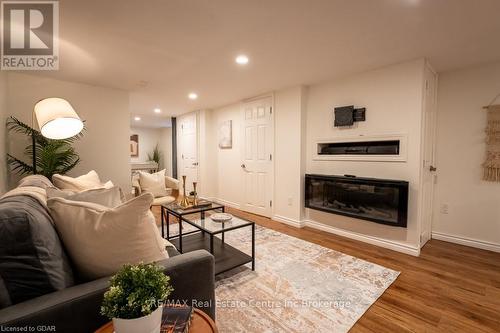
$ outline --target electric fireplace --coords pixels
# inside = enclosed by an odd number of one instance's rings
[[[342,176],[336,176],[305,174],[305,206],[308,208],[336,214],[358,218],[378,223],[401,227],[407,227],[408,193],[409,184],[405,181],[357,177],[348,175]]]

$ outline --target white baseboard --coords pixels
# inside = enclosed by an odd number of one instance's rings
[[[303,221],[288,218],[280,215],[273,215],[271,219],[297,228],[309,227],[352,239],[375,245],[414,256],[420,256],[420,249],[411,247],[407,245],[378,238],[364,235],[334,227],[310,220],[301,220]],[[217,198],[211,197],[207,199],[233,208],[240,209],[240,204]]]
[[[301,221],[292,219],[279,215],[276,215],[272,216],[272,220],[273,220],[289,225],[297,228],[301,228],[305,225],[304,221]]]
[[[439,232],[432,232],[432,239],[435,239],[467,246],[500,253],[500,244],[489,242],[479,240],[460,236],[451,235]]]
[[[238,203],[233,202],[218,198],[212,197],[206,199],[216,202],[223,205],[231,207],[231,208],[240,209],[240,204]]]
[[[386,240],[375,237],[368,236],[357,233],[334,227],[321,223],[314,221],[308,220],[304,221],[305,226],[331,233],[348,238],[360,241],[393,250],[399,252],[414,256],[420,256],[420,249],[417,247],[413,247],[399,243]]]

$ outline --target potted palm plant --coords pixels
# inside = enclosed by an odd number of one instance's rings
[[[170,284],[170,278],[164,274],[160,268],[153,264],[141,264],[137,265],[126,265],[115,275],[110,280],[110,289],[105,293],[103,302],[100,313],[113,321],[113,326],[116,333],[160,333],[163,303],[171,293],[173,289]]]
[[[74,168],[80,161],[79,155],[75,150],[73,146],[75,142],[83,137],[84,130],[76,135],[66,139],[56,140],[45,138],[40,132],[12,116],[7,119],[6,125],[9,132],[18,133],[34,138],[35,145],[29,144],[24,150],[25,159],[29,159],[33,154],[33,148],[36,152],[36,161],[27,162],[10,154],[7,154],[7,161],[13,172],[22,175],[35,173],[35,168],[33,163],[36,163],[36,169],[38,173],[43,175],[50,179],[54,173],[65,174]]]
[[[156,145],[152,152],[150,153],[148,153],[148,161],[152,161],[156,163],[158,166],[159,169],[160,167],[160,163],[161,155],[162,155],[158,144],[156,144]]]

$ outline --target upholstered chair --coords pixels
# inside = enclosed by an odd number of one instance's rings
[[[179,186],[180,182],[176,179],[165,175],[165,187],[167,195],[163,196],[155,197],[152,206],[159,206],[164,204],[168,204],[175,201],[179,194]],[[140,179],[139,175],[134,175],[132,182],[134,189],[135,196],[137,196],[144,192],[143,188],[141,188]]]

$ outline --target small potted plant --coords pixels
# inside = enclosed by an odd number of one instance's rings
[[[163,306],[163,303],[174,289],[170,285],[170,278],[164,274],[160,268],[153,264],[140,264],[138,265],[126,265],[115,275],[110,280],[110,289],[104,294],[104,298],[101,310],[101,314],[111,319],[116,333],[147,333],[160,332]]]

